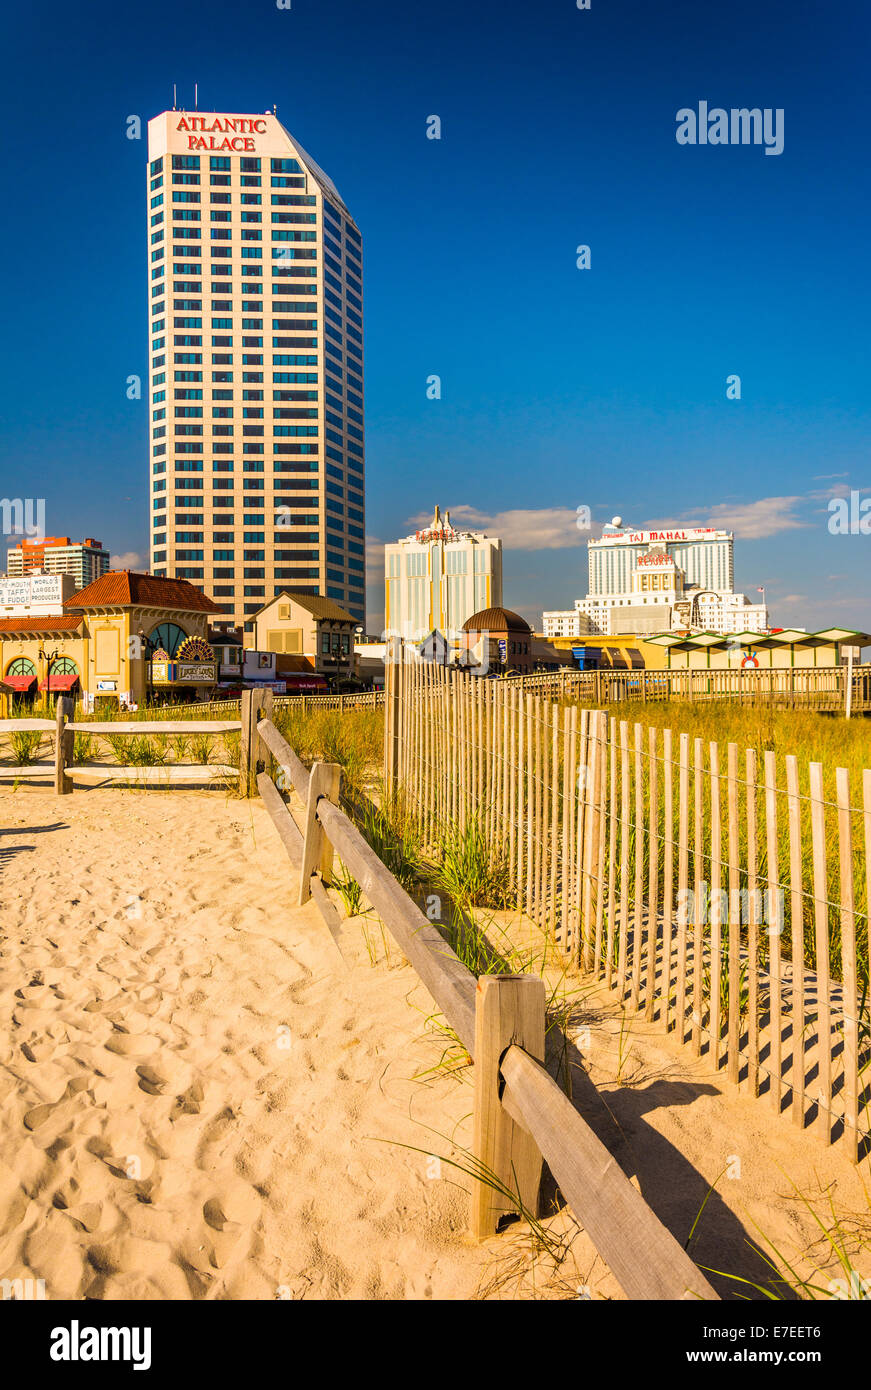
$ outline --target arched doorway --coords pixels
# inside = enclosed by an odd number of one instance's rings
[[[36,692],[37,676],[36,666],[32,660],[26,657],[18,657],[11,662],[4,678],[5,683],[11,692],[13,699],[29,703],[33,701]]]
[[[48,692],[53,698],[62,695],[70,695],[75,696],[79,689],[79,669],[77,664],[71,657],[63,656],[55,659],[51,662],[47,678],[40,682],[39,688],[40,692]]]

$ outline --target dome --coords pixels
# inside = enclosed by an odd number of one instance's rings
[[[463,630],[467,632],[476,631],[501,631],[518,632],[526,635],[531,634],[532,630],[529,624],[518,614],[502,607],[491,607],[471,616],[463,625]]]

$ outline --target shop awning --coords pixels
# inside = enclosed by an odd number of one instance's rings
[[[8,675],[3,678],[5,685],[10,689],[21,692],[28,692],[35,683],[37,678],[35,673],[30,674],[18,674]]]
[[[50,678],[50,690],[57,693],[70,691],[78,682],[79,678],[78,674],[60,673],[58,674],[52,674]],[[40,691],[47,691],[49,688],[49,682],[47,678],[41,681],[38,687]]]

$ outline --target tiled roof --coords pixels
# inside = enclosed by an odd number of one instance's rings
[[[283,590],[265,604],[253,617],[257,617],[278,600],[285,599],[290,599],[316,618],[354,623],[354,618],[331,599],[318,595],[300,593],[290,590]]]
[[[184,611],[221,612],[220,607],[187,580],[167,578],[125,570],[109,571],[75,594],[65,602],[65,609],[78,610],[91,608],[136,606],[172,609]]]
[[[83,621],[83,617],[72,615],[56,616],[48,615],[42,618],[33,616],[17,618],[0,618],[0,633],[37,633],[70,632],[79,629]]]

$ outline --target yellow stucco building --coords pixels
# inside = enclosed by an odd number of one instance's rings
[[[216,683],[217,669],[207,641],[210,618],[219,610],[212,600],[187,581],[125,571],[110,571],[65,601],[63,614],[0,618],[0,670],[5,687],[18,699],[32,699],[44,693],[68,693],[81,699],[87,710],[99,703],[137,705],[159,694],[176,696],[182,691],[205,697]]]

